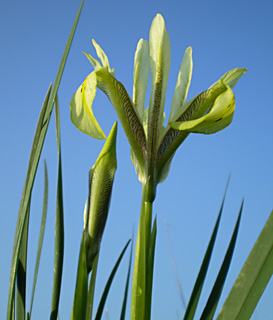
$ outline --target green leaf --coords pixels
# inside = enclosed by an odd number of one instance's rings
[[[192,48],[188,47],[185,52],[180,68],[178,76],[171,108],[171,113],[168,122],[171,122],[176,120],[179,114],[183,113],[186,99],[188,94],[189,87],[191,82],[192,74],[193,63],[192,60]]]
[[[51,93],[51,85],[48,91],[40,114],[35,133],[32,148],[24,187],[21,200],[15,234],[11,266],[10,279],[8,303],[7,314],[7,320],[12,319],[13,313],[15,287],[15,283],[18,261],[18,253],[22,238],[23,228],[27,214],[27,208],[29,204],[31,194],[40,157],[50,118],[52,110],[63,72],[68,55],[72,42],[83,4],[85,0],[82,0],[68,39],[57,73]]]
[[[125,252],[131,240],[132,239],[129,239],[121,253],[109,277],[105,287],[101,298],[99,304],[95,318],[95,320],[97,320],[101,319],[102,315],[102,314],[106,300],[108,294],[113,280],[120,263]]]
[[[145,105],[146,92],[148,83],[149,73],[150,58],[149,53],[149,45],[146,40],[140,39],[137,46],[134,59],[134,71],[133,78],[134,76],[133,97],[133,102],[138,112],[141,121],[143,121]]]
[[[78,265],[76,284],[74,295],[73,305],[70,320],[74,320],[85,319],[86,317],[87,298],[88,290],[88,276],[86,260],[85,236],[85,232],[83,231],[82,235]]]
[[[92,137],[99,139],[106,139],[105,135],[103,131],[99,125],[93,113],[92,105],[96,94],[96,88],[97,84],[96,75],[93,71],[89,76],[87,76],[85,80],[75,93],[70,102],[71,115],[70,115],[72,123],[81,131],[86,134]]]
[[[217,97],[210,111],[205,115],[199,118],[193,120],[178,122],[174,122],[170,123],[172,128],[178,130],[191,132],[196,133],[210,134],[215,133],[223,129],[229,125],[232,121],[233,116],[235,108],[235,98],[232,90],[230,87],[226,87],[227,89]]]
[[[16,306],[16,310],[17,318],[15,319],[21,320],[25,320],[26,312],[26,282],[27,260],[27,251],[28,239],[29,223],[30,209],[30,205],[29,203],[25,224],[23,230],[22,239],[19,252],[19,257],[17,275],[17,285]]]
[[[230,319],[245,320],[250,318],[259,300],[273,273],[273,211],[272,211],[249,255],[227,298],[219,315],[216,320],[226,320]]]
[[[15,281],[17,274],[17,269],[19,258],[19,250],[21,245],[23,234],[23,230],[25,222],[27,218],[28,213],[28,207],[30,204],[30,200],[33,186],[41,153],[43,145],[44,140],[46,133],[49,120],[48,116],[46,116],[49,107],[48,103],[51,90],[51,85],[50,85],[43,104],[38,121],[34,137],[29,161],[28,168],[23,191],[22,194],[20,206],[18,214],[16,229],[15,233],[13,249],[11,267],[10,277],[9,292],[8,303],[7,316],[7,320],[13,319],[14,307]],[[50,118],[50,112],[49,115]]]
[[[226,254],[216,280],[213,287],[206,305],[201,316],[200,320],[209,320],[213,318],[215,311],[219,301],[220,297],[226,278],[229,268],[234,250],[238,232],[239,228],[240,221],[242,213],[243,205],[243,201],[241,205],[241,206],[235,227],[233,233],[232,237],[229,244]],[[232,319],[236,319],[234,318],[229,318]]]
[[[93,301],[95,288],[95,284],[97,272],[97,268],[99,256],[100,249],[94,261],[92,269],[88,291],[87,303],[86,314],[86,320],[91,320],[92,316],[93,306]]]
[[[98,252],[105,225],[107,220],[111,197],[114,177],[117,166],[116,157],[116,147],[117,123],[115,122],[98,158],[89,173],[89,195],[87,209],[87,213],[84,214],[85,226],[87,258],[87,267],[89,273],[92,268],[93,262]]]
[[[221,218],[225,200],[227,190],[230,178],[229,176],[228,180],[224,194],[223,198],[218,215],[208,246],[201,266],[198,275],[188,304],[185,313],[183,320],[192,320],[194,317],[199,300],[204,283],[209,265],[215,242]]]
[[[62,276],[63,266],[64,242],[64,228],[63,199],[62,174],[61,151],[60,135],[59,112],[58,97],[56,97],[55,109],[56,127],[57,146],[58,154],[58,167],[57,190],[56,202],[55,225],[55,237],[54,260],[53,285],[52,294],[51,307],[51,311],[50,320],[56,320],[58,316],[58,309],[60,296]]]
[[[33,280],[32,291],[31,295],[30,308],[29,315],[29,319],[31,319],[34,297],[37,280],[38,273],[42,248],[43,243],[45,226],[46,222],[47,213],[48,193],[48,175],[46,162],[44,160],[44,188],[43,205],[43,209],[41,223],[39,236],[38,247],[37,251],[35,268]]]
[[[133,245],[131,244],[130,256],[129,261],[127,275],[126,283],[125,288],[122,307],[121,313],[120,320],[124,320],[125,319],[126,307],[128,296],[129,285],[130,277],[130,273],[131,269],[132,261]],[[132,238],[133,240],[133,237]]]

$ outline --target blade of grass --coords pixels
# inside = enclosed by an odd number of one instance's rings
[[[228,296],[218,317],[217,320],[222,320],[233,319],[242,320],[249,319],[254,311],[259,300],[273,273],[273,211],[272,211],[248,257]]]
[[[72,320],[85,319],[86,315],[87,298],[88,290],[88,276],[86,260],[85,234],[85,231],[83,231],[82,235],[80,251],[79,258],[77,274],[76,285],[74,296],[72,311],[70,320]]]
[[[28,317],[28,319],[31,319],[34,297],[37,280],[37,278],[40,262],[41,252],[43,243],[45,226],[46,222],[47,213],[48,193],[48,174],[46,162],[44,160],[44,188],[43,205],[43,209],[41,223],[40,230],[36,260],[34,275],[33,280],[32,291],[31,296],[30,309]]]
[[[151,318],[151,314],[152,294],[153,276],[154,262],[154,258],[155,248],[157,229],[157,218],[155,217],[151,234],[149,248],[148,268],[147,285],[147,291],[145,307],[146,307],[145,312],[145,319],[148,320]]]
[[[133,245],[131,244],[130,256],[129,261],[127,275],[125,288],[123,301],[121,313],[120,320],[124,320],[125,319],[126,307],[128,296],[129,284],[132,261]],[[133,235],[132,238],[133,240]]]
[[[243,207],[243,200],[242,202],[237,220],[233,233],[232,237],[230,242],[221,267],[208,300],[206,305],[201,316],[200,320],[208,320],[212,319],[219,301],[220,296],[224,285],[225,281],[229,268],[232,258],[236,242],[238,232],[242,213]]]
[[[88,292],[87,302],[86,315],[86,320],[91,320],[93,307],[93,301],[95,288],[95,284],[97,272],[97,268],[99,256],[100,249],[94,261],[91,274],[89,287]]]
[[[23,228],[22,239],[19,251],[19,257],[17,275],[17,285],[16,306],[16,310],[17,320],[25,320],[26,312],[26,281],[27,259],[27,250],[28,240],[29,222],[30,208],[30,204],[28,207],[26,219],[25,223]]]
[[[222,214],[223,209],[226,195],[230,179],[230,176],[229,176],[225,190],[223,198],[218,215],[210,240],[209,244],[206,251],[202,264],[191,295],[183,320],[192,320],[194,317],[199,300],[207,272],[209,265],[214,245],[219,226],[220,221]]]
[[[10,277],[9,291],[7,313],[7,320],[12,320],[13,314],[15,283],[18,261],[18,253],[22,237],[23,227],[26,219],[28,203],[29,203],[39,161],[51,114],[55,99],[63,72],[65,65],[75,32],[84,1],[82,0],[77,14],[68,39],[59,67],[55,80],[51,95],[50,96],[51,89],[51,85],[47,93],[38,122],[34,137],[27,173],[24,188],[22,194],[18,216],[15,234],[12,257]]]
[[[11,267],[10,277],[9,292],[8,301],[7,316],[7,320],[11,320],[15,317],[13,315],[15,287],[15,281],[17,273],[17,269],[19,256],[19,249],[21,244],[23,231],[23,227],[25,223],[27,215],[27,211],[29,204],[36,173],[39,160],[43,144],[44,139],[46,134],[47,126],[43,124],[50,122],[45,115],[48,108],[48,103],[51,90],[51,84],[45,97],[36,128],[31,151],[26,177],[21,199],[18,215],[13,248]]]
[[[64,242],[64,228],[63,205],[63,198],[62,175],[61,150],[60,135],[59,107],[58,97],[56,97],[55,109],[56,127],[57,146],[58,154],[58,168],[57,189],[55,223],[55,237],[54,260],[53,287],[52,291],[51,310],[50,320],[54,320],[57,319],[58,313],[58,309],[61,287],[62,274],[63,266]]]
[[[124,254],[131,240],[132,239],[129,239],[121,253],[109,277],[105,287],[101,298],[100,301],[95,318],[95,320],[100,320],[102,316],[102,314],[106,300],[108,294],[113,280],[116,272]]]

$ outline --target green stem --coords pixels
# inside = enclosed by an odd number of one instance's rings
[[[132,294],[131,311],[131,320],[146,320],[150,319],[151,301],[151,293],[152,279],[149,279],[148,274],[152,275],[151,268],[153,268],[153,264],[149,263],[149,258],[150,244],[151,232],[152,212],[152,208],[154,199],[150,200],[149,192],[150,188],[148,183],[144,183],[142,191],[142,199],[140,215],[136,245],[135,252],[135,258],[133,276]]]

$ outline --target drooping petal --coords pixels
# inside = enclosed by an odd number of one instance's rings
[[[96,70],[97,82],[97,86],[107,95],[115,109],[122,126],[130,144],[139,163],[143,168],[145,167],[146,149],[146,139],[144,130],[141,122],[133,104],[126,90],[121,82],[120,82],[109,73],[106,67]]]
[[[103,131],[99,125],[93,113],[92,107],[93,101],[96,95],[96,84],[97,86],[96,76],[95,72],[90,73],[85,80],[75,93],[70,102],[71,116],[71,120],[74,125],[82,132],[91,136],[98,139],[106,139],[105,135]]]
[[[247,70],[246,68],[236,68],[228,71],[216,82],[212,85],[209,89],[213,88],[219,84],[219,82],[223,82],[231,88],[232,88],[236,85],[238,81],[241,77]]]
[[[233,116],[235,108],[235,98],[233,92],[231,88],[227,86],[227,89],[221,94],[217,97],[210,111],[204,116],[194,120],[185,121],[181,122],[174,122],[170,123],[171,127],[177,130],[186,131],[196,133],[210,134],[215,133],[223,129],[229,125],[232,121]]]
[[[179,114],[183,113],[185,104],[192,76],[192,70],[193,66],[192,57],[192,48],[188,47],[185,52],[180,68],[178,76],[171,108],[171,112],[168,123],[176,120]]]
[[[145,103],[146,93],[149,75],[150,56],[149,55],[149,43],[145,40],[141,39],[138,43],[137,48],[135,53],[134,64],[134,71],[133,78],[134,76],[133,97],[133,102],[139,114],[141,121],[143,120],[143,115],[145,107]]]
[[[89,193],[88,204],[84,214],[85,226],[86,249],[87,255],[87,265],[88,271],[90,271],[94,260],[98,251],[105,226],[108,214],[115,171],[117,167],[116,156],[116,145],[117,123],[115,122],[99,156],[89,173]]]

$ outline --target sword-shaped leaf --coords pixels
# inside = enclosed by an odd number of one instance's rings
[[[226,278],[232,258],[236,242],[241,217],[243,208],[243,202],[242,202],[237,220],[232,236],[221,267],[216,280],[213,287],[208,300],[201,316],[200,320],[208,320],[213,319],[214,314],[219,301],[220,297]]]
[[[113,280],[120,263],[125,252],[131,240],[132,239],[129,239],[122,251],[114,266],[110,275],[107,282],[105,287],[101,298],[99,304],[98,308],[96,313],[95,320],[100,320],[102,316],[102,314],[107,297],[108,294]]]
[[[215,225],[206,252],[200,269],[197,278],[188,304],[185,313],[183,320],[192,320],[194,317],[199,300],[204,283],[209,265],[215,242],[221,218],[225,200],[227,190],[230,178],[229,177],[226,187],[221,205]]]
[[[234,319],[241,320],[250,319],[253,312],[265,288],[272,276],[273,272],[273,211],[272,211],[248,257],[227,298],[217,319],[218,320],[223,320]]]

